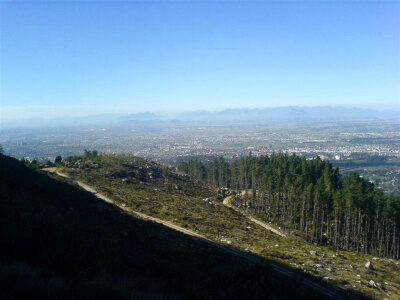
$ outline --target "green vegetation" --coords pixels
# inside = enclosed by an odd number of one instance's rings
[[[57,156],[55,159],[54,164],[57,165],[61,164],[62,160],[62,157],[61,156]]]
[[[208,298],[229,299],[253,299],[265,296],[280,299],[316,299],[322,297],[303,287],[297,280],[284,277],[270,270],[267,265],[250,263],[238,257],[222,252],[216,248],[160,225],[139,220],[115,206],[107,203],[56,176],[49,176],[30,168],[10,157],[0,155],[0,299],[204,299]],[[113,157],[95,158],[102,164],[127,160]],[[106,168],[97,167],[96,172],[107,172]],[[94,164],[86,159],[82,164],[86,166]],[[119,178],[120,185],[128,185]],[[182,189],[188,188],[182,183]]]
[[[322,245],[329,245],[343,249],[398,259],[400,255],[400,196],[391,195],[385,196],[382,191],[375,189],[374,184],[354,173],[350,173],[345,177],[340,175],[338,168],[333,169],[330,163],[319,158],[309,160],[295,155],[288,156],[280,153],[269,156],[254,157],[250,155],[228,164],[222,157],[209,161],[207,166],[198,161],[190,161],[179,166],[179,170],[194,177],[219,187],[226,187],[238,190],[257,190],[250,199],[246,193],[244,197],[237,197],[233,203],[258,214],[263,213],[267,215],[269,220],[276,222],[288,228],[302,231],[308,241]]]
[[[220,202],[225,196],[225,190],[210,186],[199,180],[194,180],[189,176],[175,171],[166,167],[137,157],[120,155],[99,155],[91,160],[83,157],[70,157],[65,159],[63,171],[76,179],[86,183],[95,189],[111,198],[119,205],[125,208],[131,209],[181,225],[213,239],[256,254],[266,258],[286,265],[306,275],[326,280],[330,284],[339,288],[378,298],[386,297],[395,298],[400,296],[400,266],[398,260],[386,258],[374,258],[370,255],[361,254],[350,251],[342,251],[331,245],[325,246],[316,246],[303,239],[299,230],[297,236],[280,237],[255,224],[242,214],[224,206]],[[366,261],[371,261],[375,270],[365,268]],[[268,221],[272,221],[261,211],[259,216],[265,217]],[[376,285],[370,284],[371,279]]]

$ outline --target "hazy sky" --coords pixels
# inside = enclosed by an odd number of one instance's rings
[[[249,107],[335,105],[387,108],[400,107],[400,2],[329,1],[285,2],[169,2],[100,2],[96,1],[52,2],[17,2],[1,1],[1,78],[0,95],[3,120],[36,116],[77,115],[108,112],[163,111],[179,111],[201,109],[219,109],[229,107]]]

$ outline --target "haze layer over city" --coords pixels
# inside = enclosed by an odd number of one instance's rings
[[[171,165],[189,158],[206,160],[220,155],[231,160],[251,153],[256,156],[276,152],[293,153],[311,158],[317,156],[343,166],[354,160],[374,161],[373,167],[364,161],[356,170],[376,181],[384,182],[383,187],[396,192],[399,178],[399,72],[400,66],[398,32],[400,25],[395,3],[368,2],[358,6],[348,3],[299,2],[193,3],[110,3],[70,2],[12,3],[2,3],[2,71],[0,144],[9,155],[30,160],[51,161],[57,156],[77,155],[87,148],[107,153],[123,153],[136,155]],[[24,25],[17,25],[16,19],[22,20]],[[384,164],[377,170],[376,162]]]

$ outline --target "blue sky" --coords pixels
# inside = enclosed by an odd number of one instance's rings
[[[110,112],[136,112],[140,111],[173,112],[201,109],[221,109],[231,107],[250,107],[335,105],[398,109],[400,105],[400,2],[329,1],[283,2],[168,2],[103,2],[93,1],[9,2],[1,2],[1,81],[0,92],[2,120],[30,117],[45,117],[63,115],[79,115]]]

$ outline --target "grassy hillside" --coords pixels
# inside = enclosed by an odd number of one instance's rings
[[[115,206],[103,201],[56,176],[51,177],[31,169],[14,159],[0,155],[0,299],[112,299],[196,299],[215,298],[222,299],[265,298],[286,299],[294,298],[301,299],[320,298],[320,296],[305,288],[297,281],[283,277],[273,272],[264,264],[254,264],[220,251],[216,248],[154,223],[138,220]],[[116,168],[128,172],[129,168],[119,168],[126,158],[118,162],[110,157],[103,157],[96,163],[98,167],[92,168],[93,163],[87,162],[82,168],[69,170],[76,175],[80,175],[95,185],[101,184],[95,174],[109,184],[103,188],[110,193],[120,190],[114,197],[144,211],[152,211],[169,218],[175,218],[175,211],[186,211],[185,200],[189,205],[200,196],[200,190],[211,198],[215,192],[198,185],[199,191],[189,191],[185,184],[190,182],[174,174],[164,174],[171,185],[166,184],[162,187],[162,179],[158,177],[159,183],[152,186],[148,181],[135,181],[135,195],[128,203],[128,189],[118,187],[129,187],[131,183],[123,182],[120,175],[115,174]],[[213,226],[202,221],[194,222],[196,211],[213,212],[212,217],[217,217],[215,206],[201,202],[201,206],[181,218],[179,223],[198,224],[200,230],[208,230]],[[216,231],[224,229],[226,233],[236,231],[239,237],[247,234],[243,229],[248,223],[232,213],[233,218],[231,225],[219,224]],[[146,205],[146,201],[159,204]],[[149,163],[149,168],[158,166]],[[178,189],[172,185],[180,183]],[[155,200],[145,200],[151,196]],[[181,201],[181,206],[173,205]],[[113,170],[112,165],[118,166]]]
[[[299,236],[280,237],[255,224],[241,214],[223,206],[219,201],[223,197],[217,190],[199,183],[195,182],[186,176],[176,173],[163,166],[133,156],[101,156],[91,159],[78,159],[70,162],[62,171],[88,184],[116,201],[119,205],[170,221],[198,232],[217,241],[224,241],[237,248],[251,252],[266,258],[289,266],[304,274],[328,283],[335,286],[337,290],[359,293],[376,298],[386,297],[395,299],[400,297],[400,266],[398,260],[379,258],[348,251],[341,251],[331,247],[318,247],[307,242]],[[374,269],[364,268],[368,261],[372,262]]]

